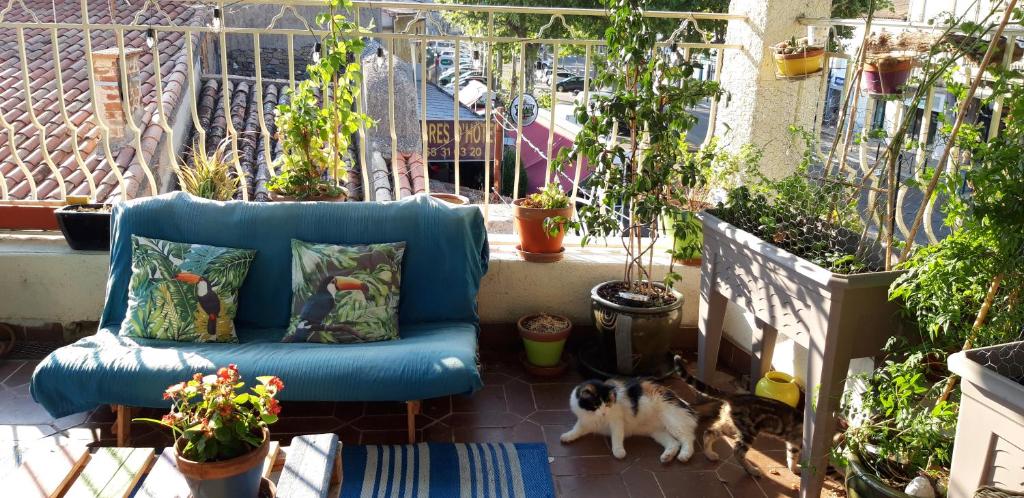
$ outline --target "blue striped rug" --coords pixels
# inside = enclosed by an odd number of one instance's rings
[[[343,477],[340,498],[459,498],[542,498],[555,497],[545,444],[539,443],[516,444],[510,443],[474,443],[470,444],[423,443],[414,445],[343,445]]]

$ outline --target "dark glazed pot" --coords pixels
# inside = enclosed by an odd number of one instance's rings
[[[54,212],[59,226],[69,246],[75,250],[90,250],[107,251],[110,247],[110,232],[111,204],[81,204],[64,206]],[[104,211],[93,211],[98,209],[107,209]]]
[[[589,369],[598,373],[605,372],[627,376],[661,376],[673,370],[670,351],[671,340],[680,331],[682,316],[683,295],[674,289],[670,289],[676,299],[672,304],[650,308],[635,307],[614,303],[601,297],[598,292],[604,286],[619,282],[609,281],[595,286],[591,292],[592,315],[600,346],[588,356],[581,356],[581,362]],[[655,283],[660,287],[664,285]]]

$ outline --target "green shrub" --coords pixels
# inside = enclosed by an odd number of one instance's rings
[[[515,161],[516,153],[514,147],[504,147],[501,166],[501,196],[511,197],[514,193],[513,188],[515,181]],[[520,172],[518,193],[520,197],[524,197],[528,189],[528,178],[524,167],[521,163],[519,167]]]

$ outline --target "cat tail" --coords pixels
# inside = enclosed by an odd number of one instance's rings
[[[727,396],[724,392],[712,386],[705,383],[688,372],[685,360],[677,354],[673,359],[677,372],[683,380],[684,380],[702,397],[718,400],[722,400]]]

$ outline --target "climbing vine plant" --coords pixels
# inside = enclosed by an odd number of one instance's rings
[[[283,153],[278,160],[280,173],[271,180],[269,187],[272,191],[300,199],[321,196],[336,197],[345,193],[338,183],[347,173],[351,138],[361,125],[372,126],[373,122],[369,116],[355,111],[354,107],[362,81],[361,65],[358,59],[364,47],[363,35],[369,34],[368,30],[349,20],[344,13],[353,6],[351,0],[327,0],[328,11],[318,15],[315,22],[329,31],[318,42],[314,62],[307,66],[309,78],[298,83],[291,93],[289,102],[278,106],[276,122],[283,146]]]
[[[591,237],[620,237],[626,253],[622,279],[629,292],[649,297],[648,305],[658,305],[672,300],[669,290],[653,284],[653,262],[659,222],[669,211],[682,190],[679,185],[691,187],[703,181],[698,164],[685,158],[687,132],[698,120],[687,110],[705,99],[720,96],[718,83],[693,78],[695,67],[683,58],[673,39],[657,33],[644,13],[648,0],[605,0],[609,23],[605,36],[608,49],[607,60],[595,80],[594,88],[608,88],[608,95],[594,97],[589,107],[577,106],[574,116],[582,126],[573,146],[562,150],[556,160],[557,165],[575,164],[578,158],[585,157],[593,171],[590,186],[600,193],[595,202],[579,209],[579,220],[586,228],[585,245]]]

